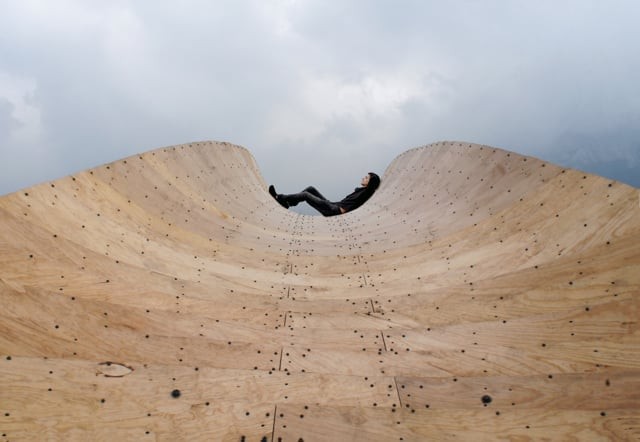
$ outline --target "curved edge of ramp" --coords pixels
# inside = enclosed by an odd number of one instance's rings
[[[389,164],[377,193],[361,208],[339,217],[306,216],[282,209],[269,195],[251,152],[228,143],[202,142],[157,149],[0,197],[0,381],[0,434],[3,440],[203,440],[256,441],[571,439],[633,440],[640,438],[640,354],[638,322],[640,302],[640,200],[637,188],[488,146],[457,142],[442,142],[406,151]]]

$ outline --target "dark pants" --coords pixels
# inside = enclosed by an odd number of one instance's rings
[[[321,194],[318,190],[311,186],[298,193],[286,195],[282,195],[282,198],[291,206],[295,206],[300,202],[304,201],[317,210],[324,216],[332,216],[339,215],[342,213],[338,204],[330,201]]]

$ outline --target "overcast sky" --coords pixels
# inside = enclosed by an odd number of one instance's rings
[[[265,180],[287,194],[313,184],[334,201],[352,191],[367,171],[382,173],[394,157],[410,148],[443,140],[458,140],[487,144],[602,175],[640,187],[640,1],[561,1],[399,1],[366,0],[196,1],[0,0],[0,195],[158,147],[200,140],[227,141],[247,147],[254,154]]]

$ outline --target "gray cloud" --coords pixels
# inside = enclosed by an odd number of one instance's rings
[[[636,27],[640,4],[631,1],[451,2],[324,1],[164,2],[142,3],[122,0],[106,3],[69,0],[53,3],[33,0],[0,5],[0,91],[2,136],[0,194],[152,148],[203,139],[225,140],[246,146],[253,152],[266,180],[291,193],[312,183],[335,200],[350,192],[368,170],[381,172],[403,150],[443,139],[463,140],[494,145],[630,182],[640,157],[636,127],[640,127],[640,58],[640,33]]]
[[[18,123],[13,116],[14,106],[6,99],[0,99],[0,143],[6,143],[9,135],[14,126]]]

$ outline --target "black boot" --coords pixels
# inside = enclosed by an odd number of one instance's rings
[[[273,185],[269,185],[269,192],[272,196],[280,205],[286,209],[290,208],[289,207],[289,204],[282,197],[282,195],[278,195]]]

